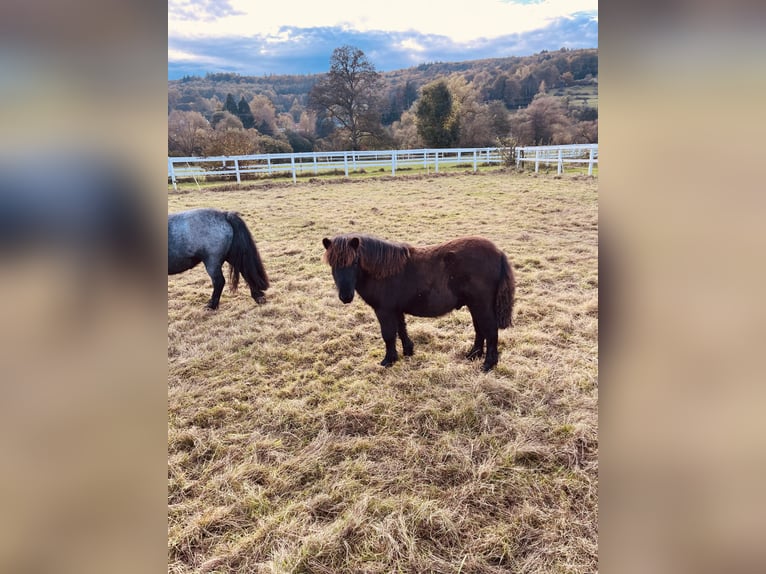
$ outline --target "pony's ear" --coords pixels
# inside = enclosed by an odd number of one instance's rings
[[[356,250],[359,247],[360,241],[358,237],[354,237],[350,239],[348,243],[350,247]]]
[[[331,243],[330,239],[326,238],[323,238],[322,242],[325,248],[325,249],[329,249]]]

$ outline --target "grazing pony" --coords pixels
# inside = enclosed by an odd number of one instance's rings
[[[208,208],[185,211],[168,215],[168,274],[177,274],[190,269],[202,262],[211,278],[213,286],[213,293],[207,305],[208,309],[217,309],[225,282],[222,267],[224,261],[228,262],[230,267],[229,277],[231,291],[236,292],[238,286],[240,273],[244,276],[254,300],[260,304],[265,303],[264,291],[270,284],[254,241],[246,225],[239,215],[234,212],[217,210]]]
[[[324,259],[331,267],[340,300],[347,304],[353,300],[355,291],[373,308],[378,319],[386,350],[381,366],[388,367],[397,360],[396,335],[400,336],[405,356],[412,355],[414,344],[406,332],[405,314],[428,317],[440,316],[466,305],[471,312],[476,338],[466,358],[473,360],[483,356],[486,340],[486,355],[482,368],[486,373],[498,363],[498,331],[511,325],[515,286],[513,272],[505,254],[489,241],[480,237],[462,237],[436,246],[420,247],[390,242],[369,235],[347,234],[323,239],[325,250]]]

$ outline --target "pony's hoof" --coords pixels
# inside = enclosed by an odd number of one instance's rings
[[[217,310],[218,306],[219,305],[212,305],[208,303],[205,307],[205,310],[209,311],[213,311]]]
[[[467,360],[472,361],[482,357],[483,355],[483,349],[478,349],[474,348],[469,351],[465,356]]]
[[[266,303],[266,299],[265,296],[258,296],[260,297],[256,297],[255,300],[257,304],[261,305]]]
[[[395,358],[393,359],[385,358],[381,361],[380,366],[385,367],[387,368],[392,366],[397,359]]]
[[[404,356],[413,356],[414,352],[414,346],[404,347],[403,352]]]
[[[490,364],[484,363],[481,368],[481,371],[485,373],[489,372],[490,371],[495,367],[496,363]]]

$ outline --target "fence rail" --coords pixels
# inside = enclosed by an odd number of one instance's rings
[[[510,159],[511,148],[488,147],[480,148],[422,149],[362,151],[339,151],[200,157],[168,157],[168,177],[176,190],[178,180],[208,177],[234,176],[239,184],[243,175],[269,176],[282,174],[291,175],[294,183],[299,175],[318,175],[322,173],[343,172],[347,178],[350,172],[377,170],[390,171],[391,175],[396,175],[397,170],[414,168],[431,169],[437,174],[441,168],[467,165],[477,172],[479,165],[502,164]],[[529,161],[535,161],[536,172],[540,163],[551,163],[547,155],[536,155],[534,160],[528,156],[536,148],[524,147],[516,150],[516,165]],[[557,146],[566,149],[566,155],[556,156],[561,167],[563,162],[570,163],[584,161],[573,151],[584,149],[588,146]],[[592,172],[592,164],[597,161],[591,151],[590,175]],[[550,146],[538,149],[554,149]]]
[[[539,165],[556,163],[558,175],[562,173],[565,165],[577,163],[588,164],[588,175],[592,175],[594,165],[598,163],[598,144],[573,144],[569,145],[549,146],[525,146],[516,148],[516,164],[519,168],[524,162],[535,162],[535,172],[539,172]]]

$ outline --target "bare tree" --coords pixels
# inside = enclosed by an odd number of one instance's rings
[[[424,147],[425,143],[418,133],[417,124],[417,117],[412,108],[403,112],[400,120],[393,122],[390,128],[391,137],[396,145],[399,149],[412,149]]]
[[[316,118],[316,112],[308,110],[304,110],[301,114],[297,129],[298,132],[305,136],[309,135],[313,136],[315,132]]]
[[[489,106],[480,101],[480,95],[474,83],[468,83],[462,75],[453,74],[447,78],[447,85],[452,96],[454,112],[460,127],[457,145],[464,147],[477,147],[494,145],[497,135],[494,131],[493,118]]]
[[[168,133],[169,153],[172,155],[191,156],[200,154],[206,137],[206,133],[210,130],[210,126],[208,122],[199,112],[173,110],[168,117]]]
[[[572,122],[562,101],[558,98],[543,94],[538,94],[527,108],[521,110],[514,115],[512,121],[512,132],[521,145],[543,145],[571,143],[572,137],[571,129]]]
[[[363,140],[370,137],[375,138],[381,134],[381,107],[380,94],[382,90],[382,81],[378,73],[362,51],[352,46],[345,46],[334,49],[330,62],[331,66],[328,74],[314,85],[309,96],[309,104],[310,108],[332,119],[346,135],[347,142],[352,150],[360,149]]]

